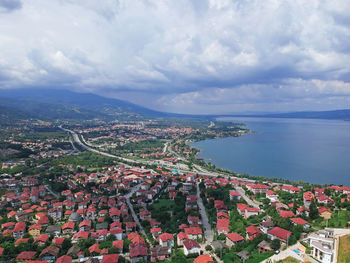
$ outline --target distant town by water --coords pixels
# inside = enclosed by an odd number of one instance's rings
[[[300,180],[317,184],[339,184],[350,185],[350,122],[346,121],[303,119],[251,118],[221,118],[221,120],[243,123],[254,132],[240,137],[220,138],[191,143],[191,146],[200,149],[200,153],[196,156],[220,167],[239,173],[245,173],[250,175],[282,178],[296,181]]]

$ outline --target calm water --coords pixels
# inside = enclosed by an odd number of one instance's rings
[[[339,184],[350,185],[350,122],[342,121],[320,120],[282,119],[242,118],[222,118],[221,120],[245,123],[247,127],[257,133],[249,134],[236,138],[228,138],[207,140],[193,143],[190,145],[201,150],[198,156],[220,167],[224,168],[240,173],[247,173],[251,175],[283,178],[293,180],[301,180],[313,183],[326,184]]]

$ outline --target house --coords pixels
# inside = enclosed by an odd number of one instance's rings
[[[244,239],[240,234],[236,233],[231,233],[226,235],[226,245],[230,248],[235,245],[239,242],[243,241]]]
[[[25,238],[23,239],[17,239],[15,242],[15,246],[17,246],[22,243],[28,243],[29,239],[30,238]]]
[[[214,263],[214,260],[208,255],[201,255],[197,257],[194,261],[194,263]]]
[[[170,254],[171,250],[171,249],[174,245],[174,238],[172,234],[166,233],[162,233],[164,234],[160,234],[158,238],[159,243],[161,247],[167,247]]]
[[[238,201],[241,199],[241,195],[236,191],[232,190],[229,192],[230,196],[230,200],[233,201],[233,200]]]
[[[251,216],[255,216],[259,215],[260,210],[258,209],[260,208],[250,207],[246,207],[245,212],[245,216],[243,217],[247,218]]]
[[[79,225],[79,231],[86,231],[86,232],[90,231],[91,227],[91,221],[89,220],[86,220],[82,221]]]
[[[271,218],[267,219],[264,221],[260,223],[259,228],[264,234],[267,234],[267,231],[273,227],[275,226],[271,219],[269,219]]]
[[[70,248],[69,249],[67,253],[68,256],[77,257],[79,256],[77,255],[79,255],[81,251],[80,247],[76,246],[78,245],[74,245]]]
[[[65,255],[64,255],[60,257],[56,260],[56,263],[71,263],[72,261],[72,257]]]
[[[314,194],[310,191],[306,191],[308,192],[304,192],[303,197],[304,204],[306,208],[309,208],[310,205],[314,199]]]
[[[299,217],[295,218],[290,218],[290,219],[294,225],[302,225],[304,229],[307,228],[309,228],[311,225],[305,220]]]
[[[229,219],[229,217],[227,213],[223,211],[221,211],[217,213],[217,219]]]
[[[110,234],[115,236],[116,240],[122,240],[123,232],[124,231],[120,228],[114,228],[110,230],[109,233]]]
[[[196,224],[197,224],[197,225],[202,223],[199,217],[197,216],[191,216],[189,215],[187,219],[189,224],[191,225]]]
[[[130,233],[131,232],[135,230],[136,228],[136,222],[125,222],[125,226],[126,232]]]
[[[54,244],[59,247],[61,247],[65,239],[64,237],[57,237],[52,240],[53,244]]]
[[[264,240],[262,241],[258,244],[258,248],[260,253],[270,252],[274,251],[273,250],[270,245],[270,243]]]
[[[141,211],[140,214],[140,219],[143,220],[150,219],[151,217],[151,213],[149,211],[143,210],[145,211]]]
[[[130,249],[130,253],[129,257],[130,257],[132,263],[139,262],[147,262],[147,258],[148,254],[147,251],[147,247],[143,246],[137,246]]]
[[[183,241],[187,239],[188,239],[188,237],[186,233],[184,232],[180,232],[177,236],[177,246],[179,247],[183,245]]]
[[[202,229],[198,227],[189,227],[184,229],[185,233],[188,237],[188,238],[193,239],[197,239],[202,238]]]
[[[51,261],[55,260],[58,255],[59,251],[59,248],[54,246],[49,246],[42,250],[42,251],[39,256],[42,260]]]
[[[62,232],[64,235],[68,235],[72,234],[74,229],[75,223],[73,222],[69,222],[65,223],[62,227]]]
[[[39,224],[35,224],[35,225],[30,226],[28,230],[29,234],[34,238],[38,237],[40,235],[42,228],[43,227]]]
[[[151,262],[154,262],[158,260],[160,261],[164,260],[169,257],[170,257],[170,253],[169,255],[167,247],[157,246],[151,248]]]
[[[24,251],[20,253],[16,258],[17,261],[20,262],[25,262],[31,260],[35,257],[36,253],[35,251]]]
[[[108,230],[106,229],[101,229],[96,232],[97,236],[97,239],[95,235],[95,237],[97,241],[98,242],[107,240],[106,239],[108,234]]]
[[[238,203],[237,205],[237,209],[238,213],[246,218],[250,217],[251,216],[259,215],[259,208],[254,208],[250,207],[247,205],[243,203]]]
[[[286,230],[279,227],[274,227],[274,228],[270,230],[267,232],[268,238],[270,238],[272,240],[276,239],[280,239],[280,241],[286,243],[288,238],[292,235],[292,232]]]
[[[266,193],[266,198],[267,198],[272,202],[278,201],[278,194],[271,190],[268,190]]]
[[[48,234],[54,237],[58,237],[61,232],[61,227],[58,225],[51,225],[47,227],[46,232]]]
[[[332,213],[330,209],[331,208],[325,207],[320,207],[319,206],[318,211],[321,217],[325,218],[323,219],[331,218],[332,214]]]
[[[17,224],[16,222],[13,232],[13,236],[15,239],[22,238],[26,228],[26,223],[24,222],[18,222]]]
[[[266,193],[269,188],[269,187],[263,184],[247,184],[246,186],[248,190],[254,193],[254,194],[261,193]]]
[[[218,234],[227,234],[229,231],[229,223],[230,223],[229,219],[219,219],[217,220],[217,224],[216,226]]]
[[[322,195],[317,196],[317,200],[319,204],[323,204],[326,205],[330,203],[333,203],[334,201],[334,200],[326,195],[322,194]]]
[[[118,263],[119,255],[117,254],[106,254],[108,255],[103,255],[101,263]]]
[[[79,233],[74,234],[73,238],[72,239],[72,243],[75,243],[82,239],[88,239],[89,235],[89,232],[81,231],[77,232]]]
[[[184,253],[186,256],[190,254],[200,254],[200,246],[196,240],[188,239],[187,239],[183,241],[183,245]]]
[[[40,235],[36,238],[34,239],[34,243],[36,243],[40,248],[40,246],[44,246],[49,239],[49,236],[46,234],[42,234]]]
[[[88,249],[90,254],[96,253],[94,254],[100,254],[101,250],[99,247],[100,246],[96,243],[94,244],[93,245],[88,248],[90,249]]]
[[[292,211],[280,210],[279,211],[279,215],[284,218],[288,218],[296,216],[295,215]]]
[[[159,235],[162,233],[162,229],[158,227],[156,228],[151,228],[150,231],[153,237],[153,238],[157,240]]]
[[[335,243],[334,234],[332,231],[328,230],[321,230],[317,232],[309,234],[307,238],[311,251],[312,256],[319,260],[320,262],[325,263],[331,263],[335,262],[336,251],[335,250]]]
[[[283,186],[282,186],[281,190],[287,192],[291,193],[292,194],[300,192],[301,190],[300,188],[293,186],[289,186],[285,185]]]
[[[123,240],[116,240],[118,241],[113,241],[112,246],[117,249],[120,254],[123,250]]]
[[[296,210],[296,214],[299,215],[304,215],[308,217],[309,215],[309,209],[304,206],[301,207],[300,207]]]
[[[250,226],[246,228],[246,238],[250,240],[252,240],[256,238],[257,236],[262,234],[262,233],[257,227],[253,226]]]

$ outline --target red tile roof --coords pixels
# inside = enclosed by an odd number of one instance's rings
[[[65,255],[64,255],[60,257],[56,260],[56,263],[71,263],[72,261],[72,257]]]
[[[299,218],[291,218],[290,220],[296,224],[302,225],[309,224],[306,220],[303,219],[298,217]]]
[[[292,232],[286,230],[279,227],[275,227],[267,232],[269,233],[267,234],[270,234],[278,238],[285,240],[287,240],[287,239],[291,234],[292,236]]]
[[[201,255],[197,257],[194,261],[194,263],[212,263],[215,261],[208,255]]]
[[[101,263],[118,263],[118,261],[119,255],[117,254],[107,254],[109,255],[104,255],[102,259]]]
[[[188,239],[187,239],[183,241],[184,248],[185,246],[187,250],[189,250],[195,247],[200,248],[200,246],[196,240]]]
[[[21,252],[17,257],[16,260],[30,260],[34,258],[36,254],[36,252],[34,251],[25,251]]]
[[[240,234],[236,233],[232,233],[228,234],[225,236],[233,242],[238,242],[244,240],[244,239]]]
[[[246,232],[250,235],[258,234],[262,233],[257,227],[253,226],[250,226],[246,228]]]
[[[279,213],[281,217],[286,218],[294,217],[295,215],[292,211],[280,210]]]
[[[169,240],[174,240],[174,238],[172,234],[166,233],[161,234],[159,235],[159,239],[163,241],[161,242],[167,242]]]

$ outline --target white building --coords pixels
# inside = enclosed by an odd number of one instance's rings
[[[324,263],[331,263],[335,262],[335,256],[334,245],[335,241],[333,236],[333,232],[328,230],[322,230],[315,233],[311,233],[308,237],[308,241],[310,246],[312,250],[312,256]]]

